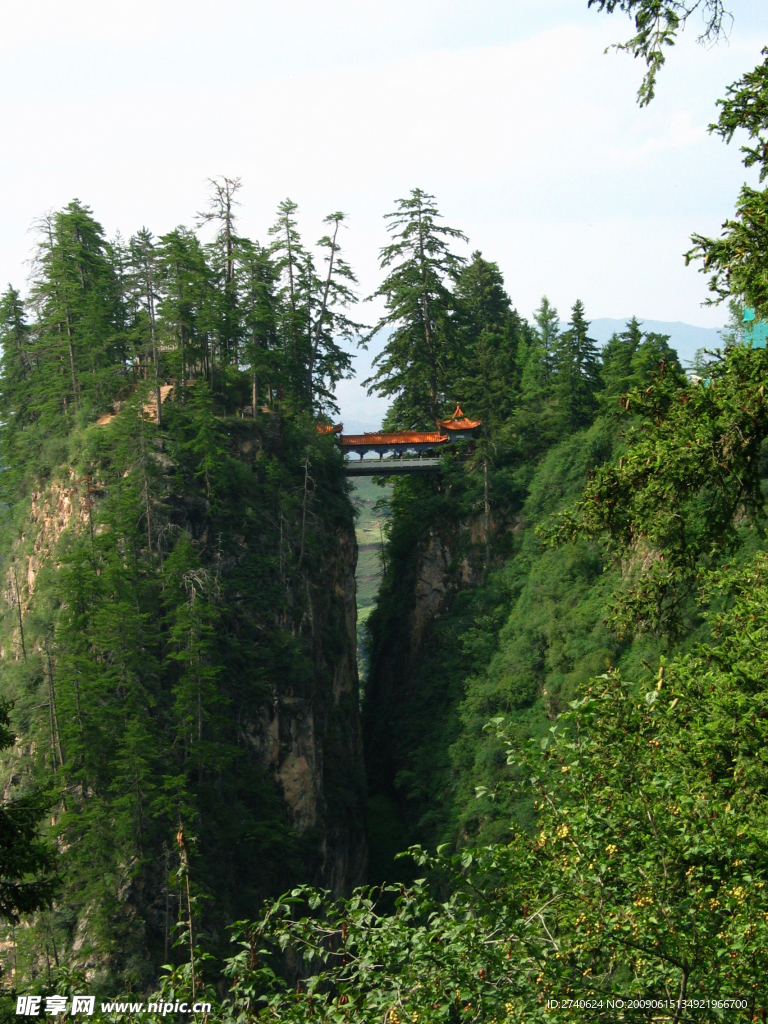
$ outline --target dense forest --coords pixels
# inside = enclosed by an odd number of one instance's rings
[[[312,877],[341,893],[364,879],[365,842],[360,823],[365,795],[360,746],[354,625],[347,596],[354,571],[354,524],[338,451],[315,427],[350,359],[338,342],[348,329],[349,272],[335,240],[341,214],[329,218],[331,233],[320,240],[322,276],[296,233],[294,204],[281,204],[271,246],[264,250],[235,234],[236,181],[212,183],[213,241],[203,246],[195,233],[180,228],[157,240],[145,229],[127,241],[108,242],[88,208],[76,201],[41,224],[29,297],[8,288],[0,305],[2,344],[3,549],[5,590],[3,697],[20,742],[7,766],[7,780],[47,795],[59,888],[54,905],[14,935],[7,976],[30,983],[65,964],[89,970],[95,984],[141,990],[155,981],[159,965],[171,959],[179,920],[187,921],[188,941],[224,935],[224,927],[296,881]]]
[[[95,1020],[158,1019],[180,1002],[211,1004],[184,1019],[222,1021],[758,1021],[768,1016],[768,548],[765,531],[768,350],[753,347],[741,319],[746,304],[768,321],[764,264],[767,191],[745,187],[719,239],[695,235],[687,257],[708,275],[713,301],[729,300],[733,314],[722,348],[684,369],[667,339],[634,319],[599,350],[582,302],[575,299],[566,323],[546,297],[529,321],[517,312],[499,267],[443,221],[434,197],[418,188],[396,202],[381,253],[380,321],[368,328],[352,320],[356,280],[339,247],[343,213],[331,214],[315,250],[301,243],[295,203],[283,201],[265,246],[237,234],[237,180],[215,179],[198,228],[108,241],[90,209],[77,201],[41,222],[28,296],[9,287],[0,303],[0,424],[3,568],[0,857],[2,1012],[13,1017],[17,996],[90,993],[160,1003],[143,1014],[109,1004]],[[336,383],[351,371],[353,345],[383,338],[368,387],[390,400],[386,428],[428,430],[460,405],[482,422],[475,438],[444,451],[439,475],[402,477],[379,493],[383,577],[376,598],[366,589],[359,686],[355,610],[355,504],[331,423]],[[710,39],[722,32],[723,7],[714,0],[590,0],[589,6],[631,14],[637,32],[624,46],[648,66],[638,100],[650,103],[666,51],[692,11],[703,7]],[[729,89],[712,130],[728,141],[745,129],[744,163],[768,174],[768,57]]]

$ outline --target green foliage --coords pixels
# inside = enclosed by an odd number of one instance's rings
[[[544,736],[522,747],[507,736],[503,717],[490,722],[517,777],[501,785],[531,800],[537,816],[531,828],[518,827],[490,846],[431,856],[416,846],[410,852],[417,868],[431,875],[409,883],[357,890],[349,900],[332,901],[329,893],[302,886],[269,905],[256,923],[239,922],[233,935],[237,951],[226,964],[230,987],[212,1010],[215,1021],[390,1021],[518,1020],[547,1022],[562,1019],[564,1000],[574,1000],[567,1012],[573,1020],[617,1022],[626,1019],[626,999],[647,1001],[632,1014],[637,1020],[755,1020],[765,1008],[768,929],[768,781],[763,753],[768,736],[764,642],[768,625],[768,560],[763,552],[739,568],[710,574],[703,600],[728,598],[727,608],[709,614],[706,642],[671,660],[662,659],[657,673],[630,684],[615,670],[593,678]],[[285,953],[302,966],[299,983],[284,971]]]
[[[664,364],[679,364],[676,352],[669,347],[669,336],[641,331],[642,324],[634,316],[627,324],[627,330],[613,335],[601,351],[601,367],[600,372],[602,388],[598,395],[598,399],[602,413],[619,413],[623,398],[628,392],[650,380],[657,368]]]
[[[588,0],[587,6],[609,13],[619,10],[633,18],[636,34],[624,43],[616,45],[616,49],[625,51],[645,62],[647,70],[638,92],[639,106],[645,106],[654,98],[657,74],[666,62],[665,48],[673,46],[679,33],[696,10],[700,10],[703,17],[703,28],[699,38],[700,42],[715,42],[726,33],[726,25],[731,17],[722,0]]]
[[[735,217],[726,221],[720,237],[715,239],[697,234],[692,235],[693,248],[686,254],[686,262],[701,260],[701,272],[710,274],[709,289],[714,294],[713,304],[734,298],[754,307],[758,318],[768,318],[768,293],[766,286],[765,264],[767,191],[754,189],[744,184],[738,198]],[[757,145],[741,147],[746,167],[759,165],[761,183],[768,172],[766,141],[768,126],[768,58],[728,88],[726,99],[717,102],[722,107],[718,121],[710,126],[710,131],[718,134],[729,143],[736,132],[743,129]]]
[[[571,1010],[572,1019],[621,1021],[625,1010],[608,1006],[609,996],[667,1001],[661,1018],[673,1020],[676,1001],[731,997],[743,1000],[743,1019],[764,1008],[768,909],[766,858],[766,773],[762,751],[766,741],[765,662],[754,640],[765,635],[768,563],[762,554],[739,571],[711,576],[710,588],[732,595],[730,610],[711,616],[712,642],[666,664],[642,685],[628,684],[615,671],[595,679],[541,741],[534,741],[526,752],[512,745],[507,756],[519,769],[518,789],[532,794],[538,815],[533,832],[513,828],[512,838],[488,848],[433,859],[413,850],[421,865],[439,871],[451,895],[443,900],[422,880],[400,890],[394,915],[378,914],[375,891],[361,891],[345,904],[328,904],[321,895],[300,889],[271,907],[252,934],[258,944],[268,940],[304,956],[314,975],[302,984],[299,998],[284,991],[262,996],[266,1019],[303,1020],[321,1011],[328,1020],[375,1020],[388,1010],[400,1019],[453,1020],[458,1013],[477,1019],[557,1020],[563,1009],[547,1005],[550,999],[592,1000]],[[678,1019],[712,1021],[728,1018],[728,1011],[713,1006],[678,1014]],[[658,1019],[659,1008],[647,1008],[637,1019]],[[308,906],[316,912],[298,919],[297,908]]]
[[[331,231],[318,241],[326,265],[323,277],[318,275],[311,254],[304,249],[298,234],[295,216],[299,207],[288,198],[279,204],[277,221],[269,231],[274,238],[271,248],[281,301],[278,322],[289,357],[281,385],[294,399],[315,412],[337,411],[333,392],[338,381],[349,375],[351,364],[350,354],[339,345],[339,339],[349,340],[356,337],[361,326],[350,319],[345,312],[356,300],[353,288],[357,281],[348,263],[343,259],[338,234],[346,215],[337,211],[324,219]]]
[[[18,796],[4,818],[3,907],[11,920],[50,902],[49,851],[35,837],[36,824],[56,793],[48,828],[56,841],[61,887],[51,911],[18,930],[10,945],[18,980],[41,986],[55,960],[70,970],[93,964],[96,989],[146,991],[161,965],[188,954],[171,950],[175,921],[192,931],[216,950],[228,923],[301,878],[325,878],[317,847],[326,827],[332,837],[361,834],[363,793],[357,767],[357,710],[353,676],[348,693],[333,693],[339,665],[351,646],[340,575],[354,521],[334,440],[318,434],[312,412],[322,406],[349,354],[332,363],[327,343],[340,326],[338,310],[353,299],[334,235],[320,243],[332,266],[306,299],[318,337],[315,363],[294,363],[275,254],[241,238],[234,231],[235,182],[215,184],[211,217],[220,229],[210,246],[182,227],[157,240],[144,228],[127,243],[109,244],[87,208],[75,202],[43,225],[30,306],[11,288],[0,304],[0,409],[5,515],[0,536],[6,567],[2,690],[15,704],[21,746],[3,781],[21,776],[43,796]],[[319,766],[317,830],[298,830],[271,768],[269,730],[290,729],[294,707],[312,709],[314,733],[329,762]],[[181,825],[190,836],[185,871],[179,876],[175,841]],[[291,382],[312,378],[314,391],[296,390]]]
[[[555,343],[552,360],[554,381],[553,390],[561,415],[565,420],[565,429],[569,431],[588,425],[594,417],[596,405],[595,396],[599,386],[599,362],[596,344],[588,335],[589,323],[585,320],[583,304],[578,299],[573,307],[568,329],[559,335]]]
[[[725,221],[721,238],[713,239],[697,234],[692,235],[694,246],[686,255],[686,261],[702,260],[701,272],[710,274],[709,289],[716,297],[711,302],[720,302],[731,296],[737,296],[753,307],[759,319],[768,318],[768,284],[765,273],[764,256],[766,245],[766,211],[768,207],[768,190],[756,190],[744,184],[738,199],[735,218]]]
[[[763,49],[762,54],[766,59],[752,71],[747,73],[737,82],[726,88],[726,99],[718,101],[718,106],[722,107],[717,123],[710,125],[710,131],[719,135],[729,144],[737,130],[745,129],[750,139],[757,143],[754,147],[745,146],[741,149],[746,167],[760,165],[760,182],[764,180],[768,171],[768,139],[764,136],[768,125],[768,49]]]
[[[54,853],[49,844],[42,839],[39,833],[39,821],[51,804],[51,795],[42,790],[30,791],[27,785],[27,791],[6,796],[0,804],[0,917],[17,924],[20,918],[49,905],[57,889],[57,880],[54,875]],[[6,750],[14,745],[15,737],[10,727],[10,704],[0,704],[0,750]]]
[[[455,283],[464,260],[449,250],[449,239],[466,239],[462,232],[436,223],[441,218],[433,197],[416,188],[407,199],[398,199],[396,211],[387,215],[393,242],[380,250],[381,269],[392,268],[373,296],[384,298],[386,312],[370,336],[387,327],[393,328],[384,349],[373,361],[378,370],[366,383],[383,396],[394,398],[387,422],[404,429],[432,429],[446,402],[450,403],[448,387],[455,348],[455,333],[452,321],[454,302],[450,286]]]
[[[496,433],[498,425],[509,419],[517,390],[517,350],[522,331],[522,322],[504,289],[503,278],[497,265],[484,260],[480,252],[474,252],[471,261],[462,268],[456,284],[455,299],[457,310],[457,344],[450,376],[453,392],[470,411],[473,418],[482,419],[484,438]]]
[[[760,518],[764,502],[760,485],[760,449],[768,433],[765,400],[766,353],[735,346],[709,365],[707,385],[688,382],[674,364],[664,364],[648,388],[634,390],[623,399],[624,408],[642,417],[640,424],[630,426],[625,436],[626,449],[618,462],[599,468],[592,474],[577,508],[563,513],[552,535],[565,540],[581,535],[606,537],[613,558],[624,563],[624,580],[611,617],[620,635],[637,630],[674,631],[679,627],[681,606],[701,569],[734,550],[741,541],[736,516],[740,511]]]

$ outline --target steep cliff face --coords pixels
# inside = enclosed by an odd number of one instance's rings
[[[320,596],[310,603],[310,612],[314,674],[309,694],[299,692],[275,679],[269,699],[244,726],[244,734],[257,751],[264,768],[278,784],[293,827],[299,835],[312,834],[317,844],[316,880],[337,895],[345,895],[365,880],[367,869],[367,848],[364,825],[365,786],[356,645],[355,571],[357,550],[353,531],[346,530],[337,535],[335,548],[324,558],[321,577],[311,584]],[[322,638],[331,631],[342,638],[333,655],[324,649]]]
[[[183,871],[190,872],[195,934],[206,948],[219,951],[231,921],[257,915],[264,899],[305,880],[344,895],[366,878],[364,774],[356,651],[354,518],[337,451],[309,425],[270,415],[255,422],[169,408],[161,430],[151,430],[131,409],[86,429],[72,462],[36,486],[6,525],[2,659],[3,694],[12,701],[19,742],[2,775],[55,786],[52,826],[61,854],[62,890],[52,913],[12,941],[12,962],[32,979],[44,969],[46,949],[105,989],[129,982],[134,991],[153,984],[160,966],[184,955],[174,948],[175,927],[189,917]],[[187,839],[184,857],[176,837],[181,825]]]
[[[462,617],[462,598],[482,580],[484,548],[481,519],[413,516],[410,524],[401,521],[390,543],[387,571],[377,607],[370,621],[370,668],[365,690],[364,727],[371,813],[372,879],[391,877],[398,869],[390,855],[413,842],[440,842],[450,829],[451,795],[442,783],[449,772],[448,754],[456,733],[456,711],[464,676],[461,651],[456,649],[453,625]],[[373,857],[374,842],[382,848],[384,831],[389,835],[384,855]]]

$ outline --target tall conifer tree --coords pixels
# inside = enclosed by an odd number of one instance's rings
[[[568,328],[557,340],[554,355],[554,377],[553,392],[558,404],[563,423],[567,428],[574,430],[588,425],[594,417],[596,409],[596,393],[599,387],[599,357],[595,341],[588,336],[589,322],[585,320],[583,303],[578,299],[573,307]]]
[[[452,318],[455,305],[452,291],[465,259],[450,251],[449,240],[467,240],[461,231],[440,224],[441,215],[432,196],[415,188],[408,199],[397,199],[395,212],[386,215],[393,241],[379,252],[381,267],[390,271],[373,296],[383,298],[387,310],[370,336],[386,328],[392,329],[383,351],[374,359],[375,374],[365,382],[371,391],[394,399],[389,415],[392,426],[431,428],[449,399],[447,393],[456,342]]]
[[[310,401],[306,369],[309,364],[310,331],[307,316],[307,304],[302,301],[306,287],[305,282],[307,254],[302,244],[296,221],[297,204],[287,198],[279,203],[277,220],[268,232],[273,236],[272,252],[280,284],[279,292],[280,304],[279,326],[283,359],[285,386],[292,397],[303,408],[307,408]],[[282,397],[282,384],[278,397]]]
[[[210,265],[217,284],[215,295],[215,344],[218,364],[222,368],[232,365],[237,368],[239,364],[239,348],[241,328],[241,318],[238,306],[239,299],[236,272],[236,253],[240,240],[237,235],[235,207],[239,205],[236,195],[242,186],[240,178],[221,177],[209,180],[209,209],[197,215],[201,223],[212,222],[219,226],[211,251]]]
[[[93,217],[89,208],[75,199],[63,210],[47,218],[41,225],[34,268],[32,300],[38,312],[41,360],[46,366],[46,383],[39,391],[48,416],[86,405],[90,409],[107,409],[121,382],[114,368],[125,365],[126,339],[121,333],[120,290],[110,251],[101,226]]]
[[[499,451],[499,430],[511,415],[519,389],[516,359],[521,330],[520,318],[513,309],[498,266],[484,259],[479,252],[474,252],[471,261],[460,272],[455,292],[458,325],[453,388],[456,396],[464,405],[466,412],[482,420],[481,436],[476,445],[475,465],[482,465],[485,550],[485,564],[487,569],[490,563],[491,506],[491,468]]]
[[[276,268],[268,250],[244,238],[238,248],[238,263],[237,272],[241,282],[241,305],[243,320],[243,346],[244,360],[249,365],[252,416],[256,416],[257,407],[263,395],[270,403],[281,379],[281,363],[278,350],[278,302],[276,291],[278,276]]]
[[[180,380],[180,399],[185,400],[187,379],[208,375],[210,328],[214,318],[211,303],[213,291],[209,281],[209,271],[202,245],[193,231],[180,227],[160,238],[158,249],[160,292],[158,307],[160,319],[159,328],[164,346],[169,352],[172,373]]]
[[[358,338],[362,325],[352,320],[346,311],[358,301],[353,287],[358,283],[354,273],[343,256],[339,236],[347,215],[339,211],[331,214],[323,220],[330,230],[317,243],[323,254],[324,267],[317,273],[311,271],[314,295],[309,320],[311,334],[308,373],[312,412],[337,411],[333,392],[339,381],[350,374],[352,365],[351,354],[338,343],[340,339],[350,344]]]

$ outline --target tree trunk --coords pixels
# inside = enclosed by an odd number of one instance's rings
[[[311,411],[313,400],[313,376],[324,318],[326,314],[335,258],[337,250],[336,241],[340,222],[336,219],[331,246],[328,269],[321,306],[316,323],[310,356],[310,363],[308,377],[310,407]]]
[[[20,595],[16,567],[14,562],[13,569],[14,578],[19,624],[22,649],[24,661],[26,662],[27,658],[23,625]]]
[[[489,491],[489,483],[488,460],[487,455],[484,459],[484,504],[485,526],[485,570],[488,571],[490,564],[490,514]]]
[[[48,673],[49,693],[49,713],[51,733],[51,739],[54,767],[54,771],[56,767],[56,755],[58,755],[59,766],[63,766],[64,760],[60,739],[52,665],[48,644],[46,639],[45,647]]]
[[[76,409],[79,405],[79,400],[75,364],[75,357],[69,313],[67,313],[67,327],[68,343],[73,393]]]
[[[156,421],[159,427],[162,417],[162,410],[161,391],[159,379],[158,358],[157,349],[154,336],[154,328],[152,328],[152,345],[155,379],[156,415]]]
[[[305,548],[306,519],[308,498],[308,486],[309,476],[308,472],[309,462],[309,449],[307,449],[304,467],[304,479],[302,509],[302,522],[301,531],[300,554],[298,564],[299,571],[302,566]]]

